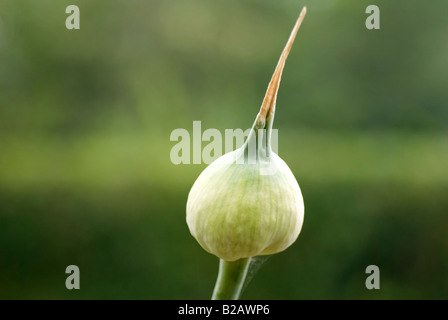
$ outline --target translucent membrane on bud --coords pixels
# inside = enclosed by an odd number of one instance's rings
[[[240,261],[254,256],[274,254],[287,248],[297,239],[303,223],[304,209],[302,195],[298,184],[292,172],[283,160],[271,151],[270,138],[277,94],[284,66],[298,30],[306,13],[304,7],[293,29],[279,60],[269,85],[251,132],[243,147],[222,156],[212,163],[203,171],[194,184],[189,194],[187,204],[187,223],[191,233],[205,250],[227,261]],[[251,143],[255,143],[256,154],[252,157],[248,151]],[[258,129],[266,129],[265,137],[258,133]],[[223,270],[232,270],[224,264]]]

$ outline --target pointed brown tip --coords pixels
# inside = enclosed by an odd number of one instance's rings
[[[284,48],[277,65],[273,75],[267,89],[263,102],[259,113],[257,119],[264,120],[275,110],[275,105],[281,77],[285,63],[292,46],[297,33],[305,16],[307,11],[306,7],[303,8],[296,22],[288,40]]]

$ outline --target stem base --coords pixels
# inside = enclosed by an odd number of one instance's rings
[[[220,259],[219,271],[218,276],[212,296],[212,300],[238,300],[240,296],[248,271],[250,263],[251,258],[245,258],[234,261],[227,261]]]

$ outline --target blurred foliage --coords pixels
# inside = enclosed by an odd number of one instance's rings
[[[191,131],[193,120],[202,120],[202,128],[247,128],[252,124],[280,53],[303,4],[309,10],[287,62],[277,102],[275,127],[279,129],[279,153],[298,178],[305,198],[305,222],[299,239],[290,249],[269,259],[245,290],[244,299],[448,299],[448,241],[445,230],[448,223],[448,96],[447,1],[435,0],[422,6],[420,1],[262,0],[95,0],[1,0],[0,5],[0,298],[81,299],[209,299],[218,269],[218,259],[204,252],[190,235],[185,222],[185,204],[190,187],[205,165],[173,165],[170,161],[170,132],[179,127]],[[65,268],[74,263],[81,269],[81,290],[71,292],[65,288]],[[376,263],[381,269],[381,289],[369,291],[364,287],[366,266]],[[77,3],[81,12],[81,30],[72,31],[65,29],[65,7]],[[381,8],[381,29],[370,31],[365,28],[365,7],[373,3]]]

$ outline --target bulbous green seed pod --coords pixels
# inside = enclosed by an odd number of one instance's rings
[[[227,261],[232,261],[242,258],[272,254],[282,251],[288,247],[297,239],[302,226],[304,214],[304,207],[300,188],[292,172],[283,160],[274,153],[271,154],[270,165],[273,174],[262,174],[265,169],[261,160],[255,164],[239,163],[237,155],[243,151],[238,150],[220,157],[204,170],[194,184],[189,195],[187,205],[187,222],[192,234],[205,250]]]
[[[269,85],[261,107],[248,138],[242,147],[217,159],[202,172],[190,190],[187,202],[187,223],[192,235],[205,250],[226,261],[232,261],[256,256],[273,254],[283,251],[297,239],[302,227],[304,216],[304,205],[300,188],[293,174],[285,162],[276,154],[272,152],[270,139],[275,110],[276,99],[283,68],[295,37],[306,12],[304,7],[283,51]]]

